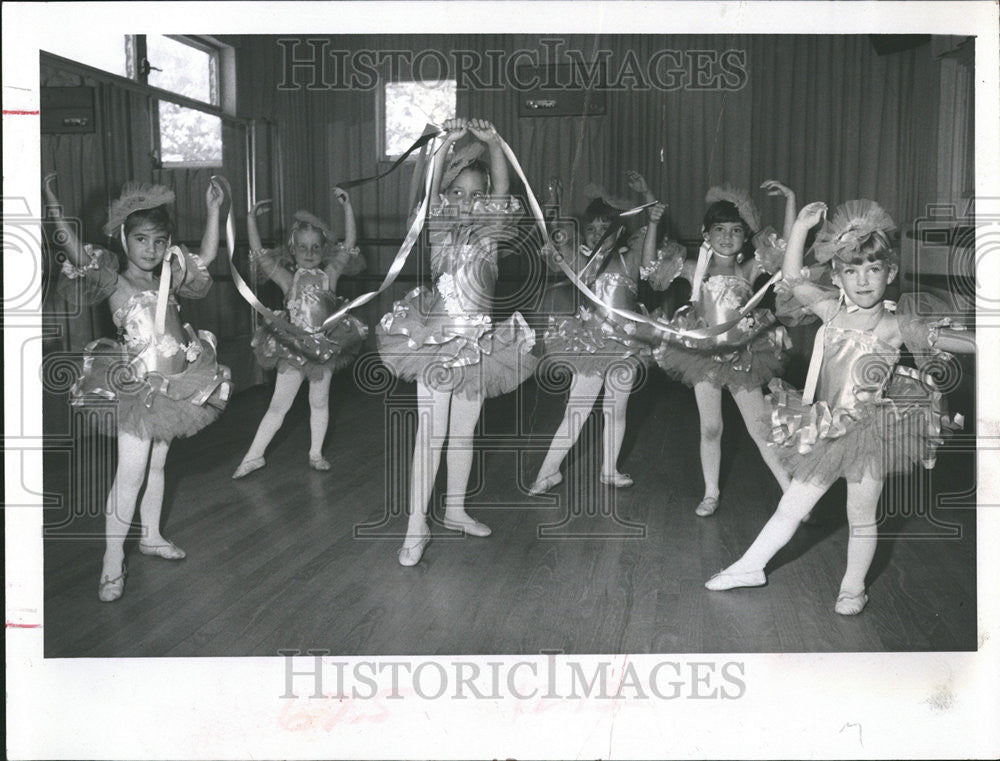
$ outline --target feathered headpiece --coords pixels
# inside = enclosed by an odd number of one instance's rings
[[[489,157],[484,143],[476,138],[470,136],[468,140],[457,142],[452,151],[451,155],[446,159],[447,163],[445,170],[442,176],[441,185],[442,190],[446,189],[462,171],[478,160],[489,165]]]
[[[760,230],[761,224],[759,212],[746,190],[727,182],[722,185],[714,186],[707,191],[705,202],[710,205],[719,201],[728,201],[735,206],[740,216],[750,229],[751,236]]]
[[[110,204],[108,212],[108,219],[103,229],[106,235],[111,236],[122,226],[129,215],[137,211],[155,208],[173,202],[175,198],[174,192],[162,185],[149,185],[137,182],[130,182],[123,185],[121,196]]]
[[[856,257],[859,251],[861,241],[875,232],[880,232],[886,236],[896,228],[894,221],[883,208],[873,201],[866,199],[860,199],[847,202],[837,207],[832,217],[827,220],[816,236],[812,249],[817,261],[823,264],[835,257],[844,261],[850,261]]]
[[[585,186],[583,192],[585,197],[592,200],[599,199],[612,208],[622,211],[632,208],[633,204],[627,200],[613,195],[602,185],[592,182]]]

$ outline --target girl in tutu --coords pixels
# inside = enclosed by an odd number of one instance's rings
[[[856,201],[842,206],[817,236],[813,249],[818,263],[832,263],[833,282],[840,290],[822,287],[808,279],[819,272],[802,269],[804,244],[808,231],[825,216],[826,204],[812,203],[802,209],[791,232],[784,260],[783,296],[819,317],[823,325],[817,336],[805,389],[801,395],[779,380],[772,381],[768,401],[772,428],[769,445],[793,477],[775,512],[743,557],[705,583],[711,591],[765,584],[765,564],[790,540],[800,521],[838,478],[846,478],[849,531],[847,563],[834,610],[842,615],[858,615],[867,603],[865,580],[877,546],[876,509],[886,476],[906,472],[918,461],[931,468],[943,427],[951,425],[941,410],[941,396],[927,373],[896,366],[904,343],[921,363],[939,351],[967,351],[975,347],[969,335],[927,320],[927,303],[920,304],[924,318],[917,315],[913,296],[895,310],[883,299],[886,287],[897,275],[896,257],[886,233],[894,227],[891,218],[872,201]]]
[[[63,217],[52,187],[53,174],[44,183],[46,198],[56,221],[58,239],[65,253],[59,290],[72,302],[93,305],[107,299],[122,342],[99,338],[85,348],[83,371],[70,391],[72,405],[115,405],[117,430],[103,432],[117,435],[118,465],[106,506],[106,544],[98,598],[108,603],[122,596],[125,580],[124,543],[144,481],[145,487],[139,507],[143,530],[139,552],[171,560],[183,559],[186,553],[161,535],[160,524],[164,485],[164,465],[171,440],[198,432],[221,415],[231,391],[229,369],[216,363],[215,337],[181,322],[176,297],[204,298],[212,282],[206,267],[216,257],[222,189],[213,181],[206,192],[206,225],[198,255],[171,243],[173,224],[165,206],[173,201],[174,193],[161,185],[127,184],[120,198],[111,204],[105,234],[120,237],[125,262],[101,247],[80,244],[73,229]],[[100,422],[109,416],[97,415]]]
[[[324,320],[339,309],[347,300],[334,296],[340,275],[354,275],[364,269],[364,261],[355,245],[357,230],[348,193],[337,187],[333,191],[345,210],[345,241],[339,244],[327,224],[307,211],[296,211],[286,245],[272,250],[263,250],[255,219],[265,211],[270,201],[256,202],[248,216],[248,235],[251,247],[251,260],[258,265],[260,273],[277,284],[284,294],[286,310],[275,313],[303,331],[300,335],[292,335],[266,322],[257,330],[251,343],[258,361],[266,369],[278,368],[274,394],[250,447],[231,478],[238,479],[265,466],[265,451],[279,429],[304,379],[309,381],[310,435],[309,466],[317,471],[328,471],[332,466],[321,454],[329,418],[329,392],[332,374],[352,363],[367,335],[367,327],[349,313],[324,333],[321,329]]]
[[[430,192],[431,203],[428,223],[433,289],[421,286],[406,295],[382,319],[376,332],[379,355],[396,377],[417,383],[419,419],[411,475],[410,513],[406,538],[397,558],[403,566],[417,565],[430,538],[427,520],[430,496],[440,461],[442,442],[447,434],[448,442],[444,526],[476,536],[489,536],[490,528],[466,514],[464,503],[472,459],[472,436],[484,399],[511,391],[532,374],[537,363],[531,352],[535,335],[518,311],[499,325],[492,322],[490,314],[497,273],[498,242],[513,237],[522,206],[509,195],[508,167],[497,133],[488,121],[455,119],[445,122],[447,136],[439,152],[445,161],[436,162]]]
[[[642,362],[652,364],[652,330],[588,302],[569,317],[552,317],[544,336],[545,357],[542,372],[565,365],[572,369],[573,376],[565,413],[529,494],[542,494],[561,482],[560,465],[576,441],[603,387],[603,464],[600,479],[602,483],[621,488],[633,485],[632,477],[617,471],[617,462],[625,432],[627,402]],[[551,267],[556,268],[551,258],[559,255],[602,300],[614,307],[634,311],[642,308],[637,302],[640,273],[648,278],[656,244],[647,245],[644,241],[655,235],[655,225],[633,236],[630,246],[618,247],[616,234],[605,235],[617,216],[614,207],[601,197],[596,197],[588,207],[583,218],[583,241],[578,246],[548,247],[541,252]],[[643,177],[631,170],[627,175],[631,189],[644,194],[646,202],[654,200]],[[650,209],[650,218],[657,221],[665,210],[661,203]]]
[[[766,448],[766,431],[760,422],[765,410],[761,386],[782,370],[788,336],[782,327],[775,325],[773,312],[757,308],[723,333],[701,338],[667,334],[655,353],[657,363],[670,376],[693,387],[700,418],[700,453],[705,491],[695,513],[703,517],[712,515],[719,506],[722,427],[722,389],[729,389],[764,460],[784,491],[790,481],[776,455]],[[680,308],[666,324],[676,329],[695,329],[718,326],[737,318],[753,294],[753,284],[760,273],[779,268],[781,242],[773,230],[760,230],[758,213],[746,192],[728,185],[711,189],[705,198],[709,206],[702,223],[703,242],[696,265],[683,261],[683,253],[664,250],[656,265],[662,272],[653,278],[658,280],[679,275],[692,281],[692,306]],[[762,185],[773,194],[785,195],[787,227],[794,218],[794,194],[781,184],[770,180]],[[758,256],[743,261],[742,253],[745,243],[753,233]],[[664,259],[672,259],[676,262],[668,265]],[[650,225],[655,236],[655,220]]]

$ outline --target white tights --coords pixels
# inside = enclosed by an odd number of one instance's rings
[[[876,512],[884,480],[866,476],[861,482],[847,484],[847,513],[849,528],[847,567],[841,583],[841,591],[856,594],[864,591],[866,577],[874,556],[877,542]],[[772,557],[791,539],[800,523],[830,487],[830,483],[819,485],[793,480],[780,501],[776,511],[743,556],[729,567],[726,572],[739,573],[763,570]]]
[[[302,372],[294,370],[278,371],[273,395],[267,411],[262,419],[249,449],[243,459],[244,462],[263,457],[268,446],[280,428],[288,411],[292,405],[305,376]],[[331,371],[327,369],[320,380],[309,380],[310,427],[311,439],[309,454],[311,458],[320,456],[328,425],[329,415],[329,391],[332,375]]]
[[[569,451],[576,442],[603,386],[605,390],[602,408],[604,426],[602,475],[609,478],[617,473],[617,462],[624,437],[628,399],[635,382],[636,374],[634,370],[618,371],[616,367],[611,374],[574,374],[564,416],[553,438],[536,480],[540,480],[556,473]]]
[[[441,450],[447,436],[447,485],[445,497],[446,516],[456,520],[468,520],[464,505],[473,456],[472,436],[484,401],[481,397],[466,399],[447,391],[437,391],[417,381],[418,401],[418,420],[411,475],[410,512],[408,534],[422,531],[427,519],[430,497],[440,463]]]
[[[700,455],[705,487],[704,496],[718,498],[720,490],[719,483],[721,460],[721,442],[723,429],[722,410],[722,389],[707,382],[695,383],[694,389],[700,420]],[[790,479],[775,452],[767,446],[767,436],[762,423],[767,413],[763,394],[759,388],[749,390],[743,389],[730,389],[751,437],[756,444],[765,462],[775,477],[784,492],[789,488]]]
[[[124,558],[124,543],[134,516],[137,498],[144,482],[146,486],[139,507],[143,532],[142,541],[146,544],[156,545],[166,543],[160,532],[160,523],[164,490],[164,466],[169,447],[169,442],[144,438],[125,432],[118,432],[118,460],[115,478],[107,498],[105,522],[106,544],[102,575],[114,578],[119,576]]]

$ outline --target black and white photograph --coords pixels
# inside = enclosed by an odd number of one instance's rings
[[[995,3],[369,2],[189,3],[7,3],[4,12],[4,283],[8,755],[13,758],[334,758],[995,757],[1000,750],[997,589],[993,375],[1000,161],[997,138],[998,18]]]

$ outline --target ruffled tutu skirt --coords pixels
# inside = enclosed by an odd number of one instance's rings
[[[215,336],[207,331],[196,331],[189,325],[185,325],[189,338],[200,346],[200,354],[177,374],[145,373],[128,353],[124,344],[105,338],[92,342],[85,348],[83,370],[70,391],[71,405],[96,409],[114,408],[115,415],[95,415],[94,420],[99,431],[106,435],[117,435],[121,430],[143,438],[166,441],[195,434],[217,419],[225,408],[232,389],[229,367],[217,364]]]
[[[251,345],[258,363],[265,369],[269,370],[277,368],[279,372],[296,371],[303,373],[308,380],[320,380],[326,371],[336,372],[352,364],[368,334],[368,327],[352,315],[346,314],[332,330],[303,337],[292,337],[266,322],[259,327],[252,338]],[[276,314],[288,320],[287,311],[276,311]],[[347,300],[337,297],[337,308]]]
[[[907,472],[918,462],[928,469],[934,466],[937,448],[942,444],[944,433],[961,427],[961,417],[949,418],[942,395],[926,377],[912,368],[896,367],[883,398],[858,404],[854,409],[832,408],[824,401],[804,406],[801,393],[780,379],[771,380],[768,398],[770,432],[769,443],[793,479],[825,485],[843,477],[852,482],[859,482],[865,475],[882,479],[891,474]]]
[[[511,391],[534,373],[538,360],[531,352],[536,336],[518,311],[500,324],[494,325],[488,315],[448,314],[440,294],[422,285],[411,291],[402,299],[394,303],[392,310],[383,317],[376,330],[376,342],[381,359],[398,378],[407,381],[418,381],[435,390],[452,392],[467,398],[495,397]]]
[[[702,338],[679,337],[664,333],[664,341],[654,351],[655,361],[669,376],[689,386],[706,381],[717,387],[735,389],[750,389],[759,388],[778,375],[782,373],[787,359],[786,349],[790,344],[787,333],[783,327],[775,323],[774,315],[767,310],[756,310],[740,325],[730,330],[725,336]],[[709,327],[693,310],[680,310],[669,323],[675,328],[688,330]]]
[[[603,375],[611,368],[621,366],[623,362],[635,365],[642,364],[650,366],[654,363],[652,346],[636,337],[633,323],[621,323],[607,319],[601,314],[582,306],[574,315],[567,317],[552,317],[543,337],[544,347],[544,364],[549,366],[568,365],[576,374]]]

